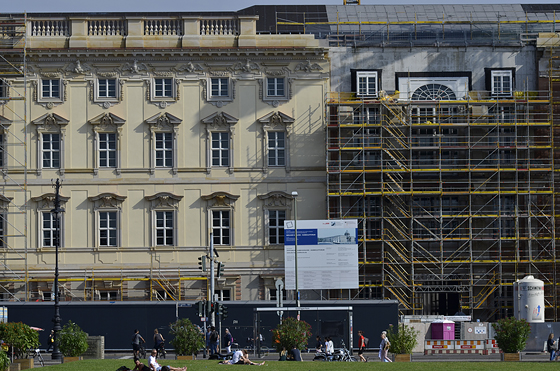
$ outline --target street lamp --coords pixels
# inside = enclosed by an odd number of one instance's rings
[[[61,232],[59,216],[65,210],[60,207],[60,191],[61,183],[58,178],[53,186],[55,190],[54,209],[50,212],[55,214],[53,220],[56,224],[56,235],[54,239],[55,245],[55,276],[53,288],[55,300],[55,308],[54,317],[52,320],[54,323],[54,340],[53,351],[50,359],[57,360],[62,359],[62,355],[59,349],[59,334],[61,330],[61,322],[60,313],[58,281],[59,273],[59,266],[58,262],[59,260],[58,256],[59,252]]]
[[[297,241],[298,237],[297,232],[297,202],[298,192],[293,190],[292,195],[294,202],[294,221],[295,243],[295,281],[296,301],[296,305],[299,309],[300,305],[300,294],[298,284],[298,264],[297,245]],[[300,321],[300,311],[298,308],[297,315],[297,320]]]

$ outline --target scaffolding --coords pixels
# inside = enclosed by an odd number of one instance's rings
[[[5,273],[0,285],[0,296],[3,300],[24,301],[30,299],[28,290],[29,278],[27,267],[28,252],[27,227],[28,220],[27,193],[27,100],[26,61],[26,14],[14,16],[6,15],[0,17],[0,167],[2,174],[2,185],[0,195],[0,241],[2,250],[1,259],[1,264]]]
[[[528,274],[534,274],[544,281],[547,319],[557,319],[555,236],[552,94],[548,91],[517,92],[511,97],[493,97],[490,92],[470,92],[466,100],[423,101],[384,96],[371,100],[363,100],[350,93],[332,93],[327,97],[328,121],[327,168],[329,218],[359,218],[360,242],[360,279],[362,288],[371,287],[377,297],[398,299],[404,314],[431,314],[443,312],[464,312],[485,320],[511,314],[513,296],[512,283]],[[456,308],[449,303],[460,303]]]

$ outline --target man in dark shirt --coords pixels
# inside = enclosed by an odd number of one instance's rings
[[[302,361],[301,354],[300,350],[294,345],[293,349],[291,351],[291,355],[290,360],[293,361]]]

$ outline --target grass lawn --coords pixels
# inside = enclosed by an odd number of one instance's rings
[[[457,370],[474,371],[482,370],[501,371],[525,371],[529,369],[548,370],[558,370],[558,364],[554,362],[439,362],[384,363],[378,362],[359,363],[349,362],[288,362],[268,361],[264,364],[265,369],[284,371],[341,370],[373,370],[428,371],[442,370],[449,371]],[[134,367],[132,360],[107,359],[105,360],[87,360],[51,366],[47,366],[49,371],[115,371],[121,366]],[[252,368],[257,366],[231,365],[218,365],[218,361],[201,360],[191,361],[161,360],[159,364],[179,367],[188,366],[188,371],[211,371],[218,370],[223,371],[231,368],[238,369]]]

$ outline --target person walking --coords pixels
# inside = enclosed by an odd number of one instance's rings
[[[359,338],[358,339],[358,353],[360,361],[365,362],[367,362],[367,360],[364,356],[363,354],[366,347],[366,343],[365,338],[363,335],[363,331],[359,330],[358,333]]]
[[[393,362],[389,359],[388,355],[388,351],[390,346],[390,344],[389,340],[386,335],[387,333],[386,331],[382,331],[381,336],[381,341],[380,346],[379,357],[382,362]]]
[[[231,347],[233,343],[233,337],[228,328],[225,329],[224,343],[227,353],[227,354],[231,353]]]
[[[54,345],[54,340],[55,342],[54,335],[54,330],[51,330],[51,332],[48,337],[48,346],[46,350],[46,352],[47,352],[51,351]]]
[[[557,343],[554,339],[554,333],[550,333],[548,337],[547,344],[547,350],[550,354],[550,361],[554,361],[558,356],[558,350]]]
[[[139,358],[139,354],[140,346],[141,342],[145,344],[145,341],[141,335],[139,334],[139,330],[135,329],[132,337],[132,341],[133,357],[138,358]]]

